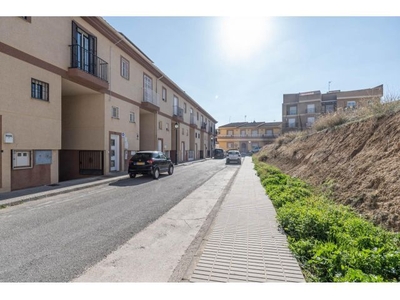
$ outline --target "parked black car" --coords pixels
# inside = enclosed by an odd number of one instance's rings
[[[217,148],[212,152],[214,152],[213,155],[214,159],[221,159],[225,158],[225,154],[223,149]]]
[[[160,174],[161,173],[166,172],[170,175],[172,175],[174,170],[174,166],[171,160],[165,156],[164,152],[156,151],[140,151],[133,155],[129,162],[129,166],[128,171],[130,178],[135,178],[137,174],[145,174],[152,175],[154,179],[158,179]]]

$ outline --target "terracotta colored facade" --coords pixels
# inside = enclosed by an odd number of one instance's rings
[[[236,122],[220,126],[218,127],[217,147],[225,150],[226,151],[230,149],[237,149],[243,153],[248,153],[254,150],[255,151],[265,145],[272,143],[281,133],[281,122]]]

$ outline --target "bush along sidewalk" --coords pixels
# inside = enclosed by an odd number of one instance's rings
[[[313,188],[297,178],[293,178],[283,173],[278,169],[254,158],[255,169],[263,185],[277,212],[277,220],[286,233],[290,248],[296,257],[308,282],[400,282],[400,235],[376,226],[361,217],[349,207],[337,204],[323,195],[316,193]]]

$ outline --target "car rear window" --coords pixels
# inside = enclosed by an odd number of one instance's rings
[[[137,153],[131,158],[134,160],[142,159],[143,160],[151,159],[153,154],[151,153]]]

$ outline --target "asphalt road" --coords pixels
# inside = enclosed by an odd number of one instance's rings
[[[125,179],[109,184],[34,201],[0,210],[0,282],[68,282],[82,274],[87,268],[99,262],[168,211],[193,191],[217,173],[225,168],[240,167],[232,165],[226,166],[223,160],[209,160],[177,168],[172,176],[162,174],[158,180],[139,175],[136,179]]]

